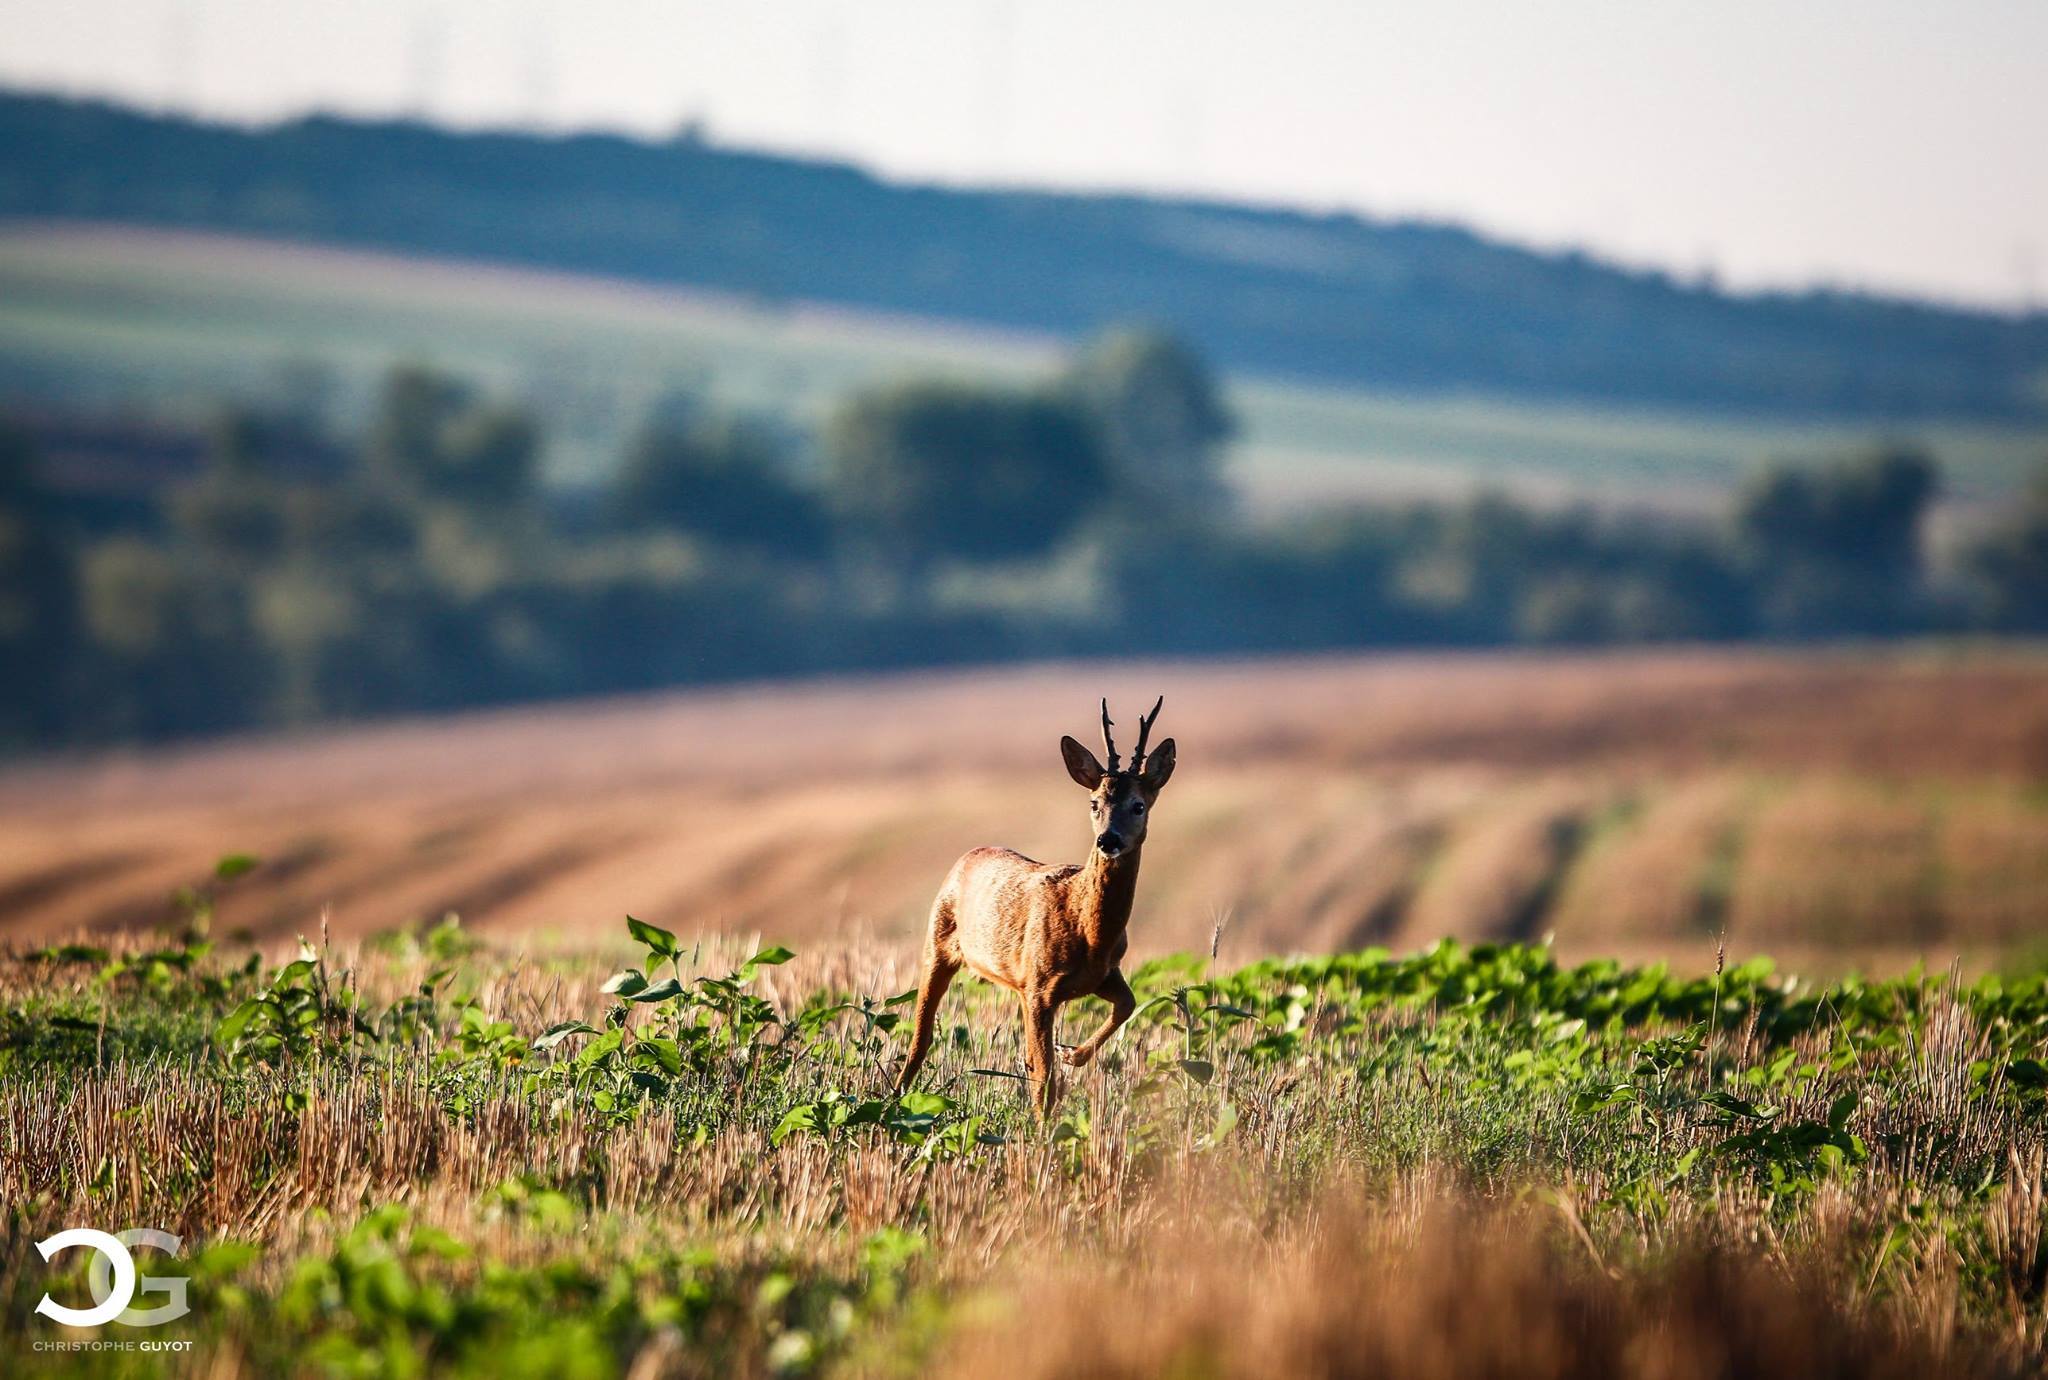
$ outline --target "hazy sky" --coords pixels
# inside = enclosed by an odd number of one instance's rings
[[[840,154],[903,177],[1162,189],[1464,221],[1525,243],[1585,243],[1610,256],[1692,272],[1710,267],[1731,285],[1844,283],[2000,304],[2048,304],[2048,0],[1395,0],[723,0],[0,0],[0,79],[250,119],[325,108],[364,113],[421,112],[455,123],[609,127],[662,135],[695,118],[724,142]]]

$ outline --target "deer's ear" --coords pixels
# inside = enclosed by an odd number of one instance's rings
[[[1067,770],[1075,782],[1091,792],[1099,785],[1105,774],[1104,769],[1092,752],[1070,736],[1063,736],[1060,742],[1060,748]]]
[[[1148,753],[1141,771],[1141,782],[1148,791],[1156,793],[1164,786],[1174,771],[1176,760],[1175,741],[1168,737]]]

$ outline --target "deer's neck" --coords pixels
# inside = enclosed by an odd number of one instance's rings
[[[1134,899],[1142,847],[1133,847],[1114,859],[1107,858],[1098,850],[1091,850],[1088,860],[1077,878],[1078,918],[1092,949],[1121,936],[1126,931]]]

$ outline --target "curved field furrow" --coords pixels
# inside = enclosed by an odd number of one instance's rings
[[[552,944],[610,932],[627,912],[683,932],[912,941],[947,865],[969,846],[999,842],[1051,862],[1081,858],[1089,826],[1053,745],[1063,731],[1093,739],[1096,697],[1124,706],[1163,691],[1182,763],[1149,839],[1133,937],[1138,953],[1207,947],[1219,920],[1228,954],[1552,935],[1567,952],[1712,954],[1715,943],[1854,961],[1986,960],[2035,938],[2048,867],[2048,660],[2023,652],[1953,656],[1682,652],[1572,657],[1489,656],[1041,667],[704,691],[18,766],[0,776],[0,942],[149,928],[173,916],[172,893],[206,882],[215,857],[240,850],[263,863],[217,897],[220,933],[360,935],[459,911],[469,926]]]

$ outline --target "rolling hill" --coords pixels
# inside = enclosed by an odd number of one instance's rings
[[[195,455],[209,406],[220,397],[271,397],[316,383],[327,419],[345,433],[362,427],[385,371],[397,359],[425,359],[523,402],[547,427],[549,475],[570,487],[604,480],[650,407],[677,392],[811,429],[852,389],[913,373],[1017,384],[1050,376],[1062,355],[1052,338],[848,309],[778,306],[670,286],[213,233],[41,221],[0,225],[0,400],[97,416],[153,415],[187,436]],[[1904,427],[1881,421],[1461,394],[1435,396],[1234,373],[1225,382],[1240,427],[1226,458],[1234,488],[1255,511],[1291,511],[1320,503],[1450,498],[1489,485],[1536,503],[1587,501],[1622,508],[1711,510],[1762,460],[1823,461],[1899,431],[1941,459],[1946,502],[1986,512],[2021,487],[2048,452],[2048,419],[1925,418]]]
[[[824,303],[1065,337],[1132,317],[1169,321],[1231,370],[1351,386],[1903,421],[1934,415],[2036,421],[2048,407],[2048,313],[2019,318],[1844,293],[1738,296],[1569,254],[1536,254],[1453,227],[1139,196],[961,190],[892,184],[850,166],[746,153],[685,139],[658,144],[599,134],[546,137],[315,117],[263,129],[236,128],[39,95],[0,96],[0,216],[103,221],[239,233],[604,275],[706,289],[769,303]]]

